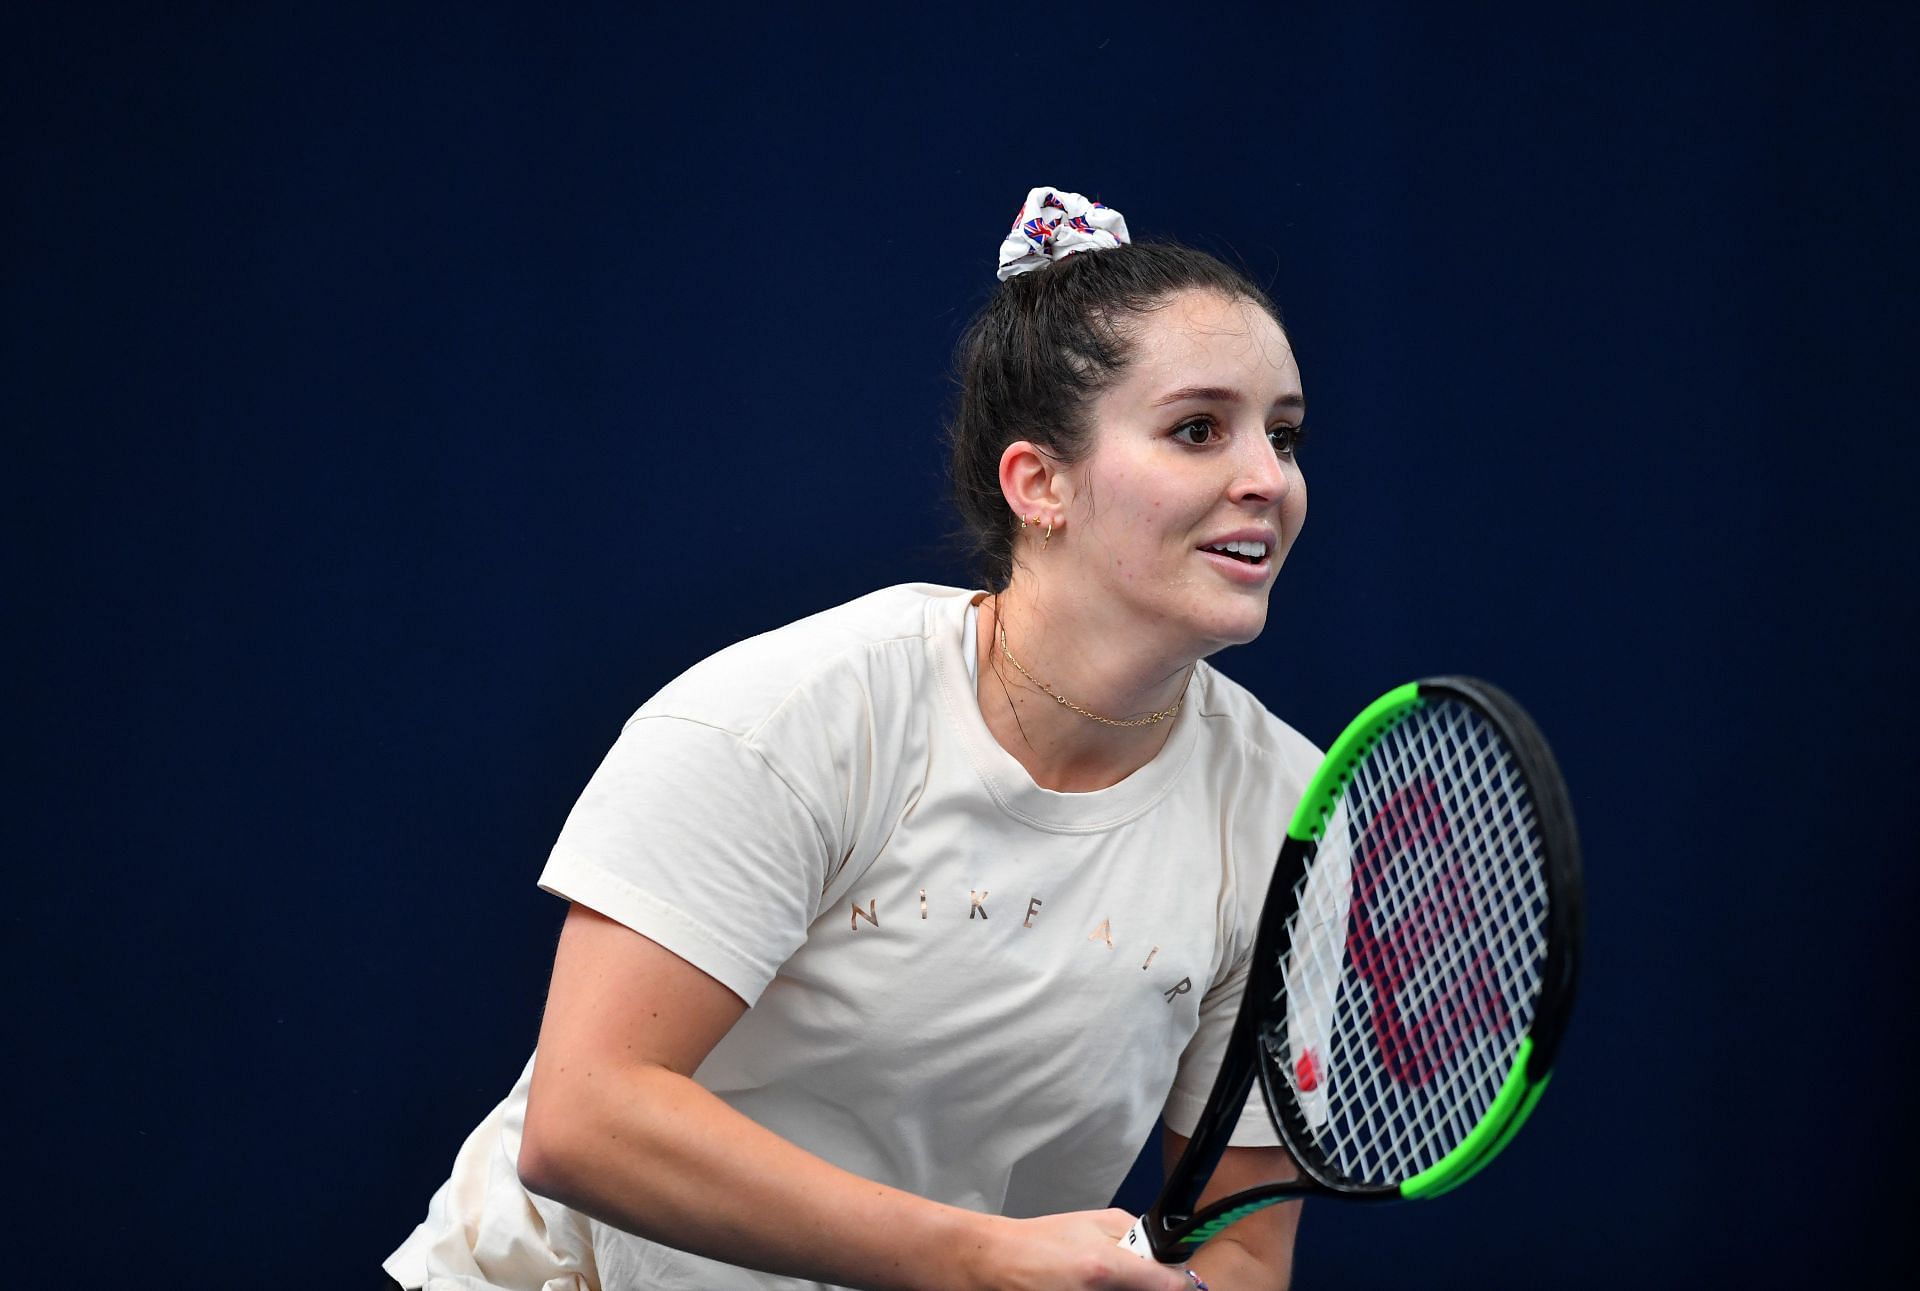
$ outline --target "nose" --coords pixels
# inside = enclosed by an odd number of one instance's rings
[[[1254,506],[1268,506],[1278,504],[1285,496],[1292,484],[1286,465],[1263,432],[1256,435],[1242,437],[1240,442],[1249,446],[1235,456],[1236,476],[1229,490],[1229,498],[1236,503]]]

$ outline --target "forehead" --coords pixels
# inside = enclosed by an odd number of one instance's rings
[[[1271,316],[1257,304],[1241,299],[1230,299],[1211,291],[1187,291],[1173,297],[1165,306],[1135,320],[1131,330],[1132,360],[1112,393],[1122,397],[1148,398],[1184,386],[1218,386],[1242,390],[1262,404],[1301,392],[1298,368],[1285,334]]]

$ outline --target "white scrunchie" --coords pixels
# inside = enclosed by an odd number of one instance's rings
[[[1009,234],[1001,244],[997,277],[1003,281],[1081,251],[1116,248],[1131,241],[1124,218],[1119,212],[1075,193],[1048,187],[1032,188]]]

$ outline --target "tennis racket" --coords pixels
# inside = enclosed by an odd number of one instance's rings
[[[1158,1198],[1121,1242],[1143,1256],[1178,1263],[1231,1223],[1265,1207],[1316,1193],[1366,1201],[1435,1198],[1468,1180],[1501,1151],[1526,1120],[1545,1088],[1573,999],[1583,922],[1579,848],[1567,793],[1547,744],[1519,704],[1486,682],[1449,676],[1401,686],[1366,708],[1334,742],[1293,816],[1265,902],[1244,999],[1205,1110]],[[1299,1168],[1299,1179],[1239,1193],[1195,1210],[1256,1080],[1280,1135]]]

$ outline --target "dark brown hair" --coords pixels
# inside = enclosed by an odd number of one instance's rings
[[[1008,444],[1025,438],[1065,464],[1085,456],[1092,430],[1087,411],[1092,401],[1115,382],[1132,358],[1131,325],[1187,289],[1206,289],[1259,305],[1280,324],[1280,313],[1264,292],[1239,271],[1201,251],[1171,243],[1134,243],[1115,248],[1079,253],[1003,282],[969,325],[958,346],[954,368],[959,396],[949,425],[950,471],[956,503],[985,587],[998,592],[1011,577],[1017,518],[1010,512],[999,484],[999,460]]]

